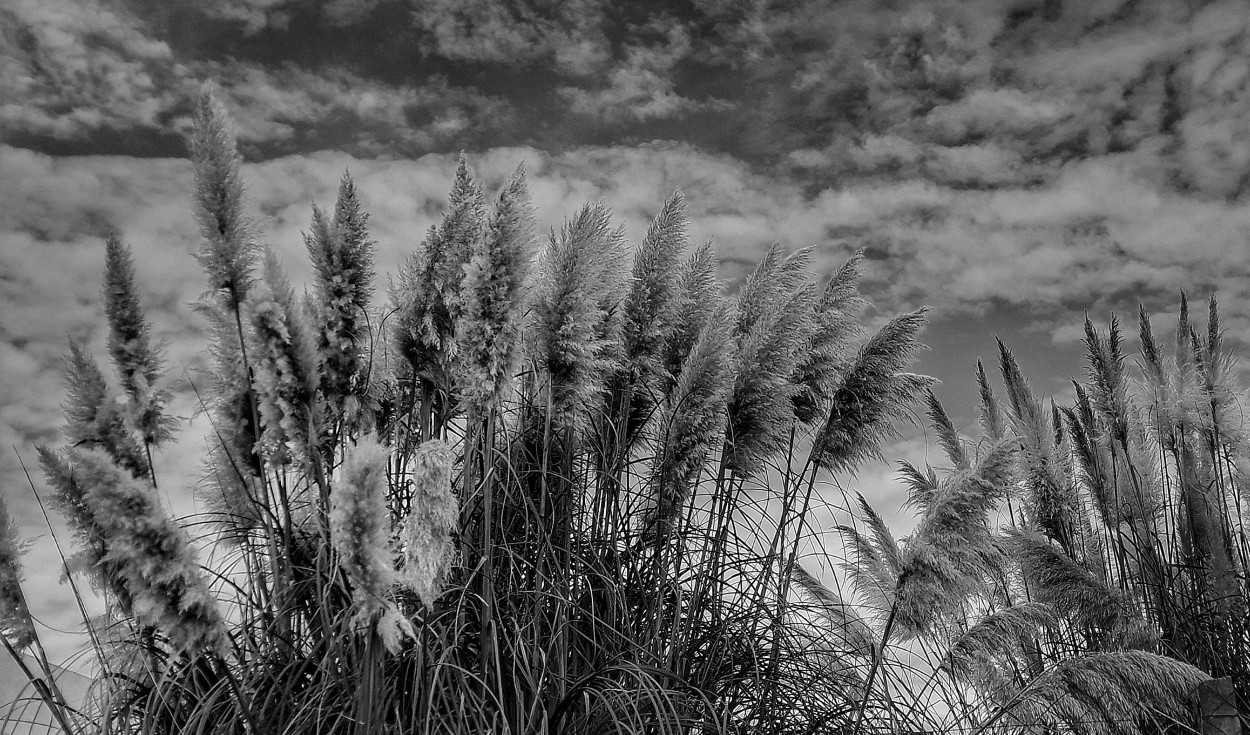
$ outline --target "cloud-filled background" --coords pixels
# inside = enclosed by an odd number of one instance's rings
[[[390,271],[418,242],[443,209],[457,154],[464,149],[489,189],[524,160],[542,224],[556,226],[587,200],[605,200],[636,240],[668,194],[680,187],[689,202],[694,241],[714,237],[726,279],[740,277],[771,242],[815,248],[818,267],[829,271],[858,248],[867,251],[864,293],[875,303],[874,320],[924,303],[936,307],[920,369],[943,380],[938,391],[961,426],[973,424],[974,361],[993,357],[995,334],[1012,346],[1040,392],[1061,393],[1078,373],[1081,312],[1103,322],[1113,310],[1130,317],[1141,301],[1166,323],[1182,289],[1198,299],[1217,292],[1228,335],[1244,347],[1250,342],[1250,7],[1246,0],[508,0],[6,0],[0,11],[0,478],[25,536],[43,537],[27,559],[27,576],[38,581],[36,613],[52,627],[76,628],[64,585],[53,584],[58,561],[17,460],[33,465],[35,443],[59,443],[61,388],[57,362],[70,335],[103,352],[99,294],[104,235],[116,230],[134,248],[145,302],[176,373],[199,365],[199,320],[186,304],[204,289],[192,253],[197,246],[185,150],[193,99],[210,79],[238,123],[251,209],[297,279],[306,273],[300,236],[314,203],[328,205],[341,172],[350,169],[372,218],[380,271]],[[888,510],[897,502],[883,466],[858,478]],[[171,472],[194,464],[198,438],[183,433],[179,448],[158,460]],[[924,461],[924,442],[914,433],[894,448],[898,457]],[[49,633],[62,657],[79,644]],[[191,494],[174,488],[176,506],[193,510]],[[177,407],[189,416],[195,400],[184,388]]]

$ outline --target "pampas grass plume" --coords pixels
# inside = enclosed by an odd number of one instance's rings
[[[130,249],[114,234],[106,239],[104,283],[104,310],[109,327],[108,348],[122,387],[129,397],[133,422],[147,444],[159,445],[169,438],[174,420],[164,414],[164,406],[170,398],[169,390],[157,388],[156,382],[161,377],[163,357],[160,349],[152,343],[149,327],[142,312],[135,283],[135,272]]]
[[[332,545],[339,556],[339,563],[351,581],[357,622],[371,622],[383,614],[390,587],[395,579],[386,497],[389,450],[372,438],[362,438],[346,455],[339,480],[333,485],[330,496],[330,533]]]
[[[474,241],[464,275],[462,307],[455,326],[456,349],[460,370],[458,376],[460,395],[469,405],[479,409],[500,397],[510,381],[516,361],[525,285],[534,239],[533,214],[523,167],[518,167],[502,188],[487,224],[485,236]]]
[[[66,418],[65,434],[70,445],[82,447],[100,447],[130,472],[139,478],[148,474],[148,466],[141,446],[130,433],[122,399],[108,384],[98,364],[80,343],[70,340],[70,353],[64,357],[62,364],[68,398],[63,406]]]
[[[126,474],[108,455],[97,449],[70,449],[67,456],[75,479],[85,491],[86,504],[107,550],[103,560],[110,562],[132,601],[134,615],[144,624],[163,631],[176,651],[198,650],[223,651],[226,645],[223,619],[212,596],[185,532],[168,517],[153,488]]]
[[[631,371],[639,378],[651,378],[662,371],[662,348],[671,329],[677,303],[679,255],[685,250],[687,221],[684,196],[678,190],[667,200],[650,225],[635,258],[630,291],[625,301],[622,335],[623,349]]]
[[[431,607],[442,592],[446,578],[455,560],[455,534],[459,521],[460,508],[452,487],[453,450],[445,441],[429,439],[416,450],[411,465],[413,494],[410,508],[402,527],[403,560],[399,580],[400,584],[417,595],[427,607]]]
[[[241,163],[233,128],[222,105],[206,86],[201,95],[196,109],[191,151],[195,182],[195,212],[204,241],[197,257],[208,276],[210,292],[224,292],[236,306],[245,296],[251,279],[250,270],[256,256],[257,246],[251,231],[251,226],[243,212],[243,187],[240,170]]]
[[[313,302],[316,319],[318,363],[320,367],[320,383],[323,393],[338,401],[358,391],[358,375],[362,369],[361,352],[368,337],[366,315],[372,293],[374,243],[369,237],[367,226],[368,215],[362,210],[353,180],[345,173],[340,183],[332,221],[328,221],[323,213],[315,206],[310,230],[304,237],[314,269],[317,299]]]
[[[866,459],[879,456],[881,443],[892,435],[889,421],[918,399],[922,392],[936,382],[931,378],[901,371],[913,361],[920,344],[915,339],[924,323],[926,309],[920,309],[894,318],[879,330],[861,349],[843,376],[840,384],[831,398],[828,418],[817,436],[815,448],[820,466],[834,472],[853,469]]]
[[[624,296],[624,268],[625,252],[623,231],[611,229],[610,212],[602,203],[586,206],[556,234],[552,232],[540,277],[539,294],[535,310],[539,358],[549,375],[553,417],[558,426],[572,426],[580,410],[591,404],[603,392],[606,376],[619,365],[619,306]]]
[[[35,639],[35,629],[21,586],[21,557],[25,544],[17,535],[17,528],[9,513],[3,494],[0,494],[0,634],[6,637],[15,650],[20,651],[31,645]]]
[[[725,410],[734,380],[730,310],[722,307],[709,319],[685,362],[675,387],[661,417],[662,444],[653,461],[652,475],[657,479],[655,506],[648,511],[647,525],[658,523],[662,533],[672,526],[680,512],[712,446],[720,437],[725,418]]]
[[[264,454],[278,465],[292,460],[307,462],[311,456],[314,432],[309,430],[316,417],[311,405],[316,383],[316,354],[309,331],[295,303],[291,289],[275,257],[270,253],[266,255],[264,280],[256,285],[249,297],[245,310],[252,328],[248,332],[248,346],[253,372],[252,383],[262,424],[261,447]]]
[[[679,268],[672,326],[664,346],[665,366],[673,377],[679,374],[683,362],[697,340],[705,323],[714,311],[720,299],[717,277],[717,259],[710,239],[695,250]]]

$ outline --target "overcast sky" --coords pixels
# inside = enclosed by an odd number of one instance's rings
[[[938,392],[962,427],[973,424],[973,367],[978,356],[992,361],[996,334],[1015,349],[1037,390],[1062,396],[1081,369],[1078,340],[1083,309],[1102,323],[1113,309],[1131,318],[1140,300],[1167,326],[1181,288],[1197,299],[1218,292],[1228,333],[1244,347],[1250,338],[1250,5],[1246,0],[845,0],[644,0],[5,0],[0,5],[0,315],[0,479],[26,536],[46,535],[11,446],[34,465],[34,443],[59,444],[61,388],[56,362],[72,335],[104,354],[99,287],[104,234],[117,230],[135,250],[145,303],[178,372],[201,361],[198,320],[186,304],[202,291],[185,153],[192,99],[209,79],[238,122],[252,209],[296,278],[306,273],[300,236],[313,202],[329,205],[339,176],[349,168],[371,213],[382,272],[394,268],[443,209],[457,153],[464,149],[489,188],[525,161],[542,224],[557,225],[585,201],[604,200],[636,240],[667,195],[680,187],[688,200],[695,242],[714,237],[727,279],[740,276],[774,239],[792,248],[811,245],[824,272],[864,247],[873,321],[924,303],[936,307],[920,369],[943,380]],[[40,542],[27,561],[40,615],[55,626],[77,627],[55,578],[56,552]],[[180,446],[158,461],[169,473],[194,465],[202,441],[184,432]],[[886,507],[897,501],[873,469],[861,478]],[[913,437],[894,448],[899,456],[924,460],[923,444]],[[176,507],[189,509],[188,481],[170,484]],[[184,390],[179,407],[189,414],[194,404]]]

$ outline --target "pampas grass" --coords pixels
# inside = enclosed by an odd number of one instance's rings
[[[906,314],[863,347],[856,255],[822,287],[810,271],[811,251],[773,249],[734,299],[716,277],[717,261],[709,243],[686,254],[688,225],[680,193],[664,202],[636,250],[603,204],[586,205],[539,247],[522,169],[507,180],[491,205],[462,156],[444,215],[405,263],[381,313],[371,312],[373,248],[364,201],[345,175],[332,211],[315,208],[303,242],[314,269],[306,302],[300,302],[246,212],[238,155],[224,109],[207,93],[198,104],[192,149],[207,294],[201,301],[212,365],[192,378],[206,417],[208,447],[199,489],[208,513],[179,521],[165,511],[147,453],[166,442],[134,406],[160,407],[145,390],[159,381],[159,356],[141,311],[132,265],[119,237],[107,246],[106,278],[117,389],[84,346],[73,344],[67,363],[67,435],[74,447],[40,450],[47,480],[81,550],[70,580],[85,572],[106,594],[107,617],[87,622],[98,645],[96,696],[75,715],[49,690],[44,704],[67,716],[66,733],[469,733],[502,732],[794,733],[847,728],[865,708],[916,721],[882,694],[866,703],[865,671],[880,646],[869,624],[801,564],[799,550],[830,470],[847,470],[875,452],[890,422],[930,381],[901,371],[914,354],[922,313]],[[759,493],[781,503],[776,517],[754,512]],[[6,630],[24,642],[13,605]]]
[[[861,325],[860,254],[854,254],[822,284],[810,271],[814,251],[772,247],[733,297],[719,280],[710,242],[689,252],[684,198],[664,201],[636,249],[603,204],[588,204],[539,244],[522,168],[509,177],[491,203],[462,155],[442,218],[406,261],[381,312],[371,311],[373,253],[365,202],[345,175],[332,210],[314,208],[304,244],[313,265],[313,285],[301,303],[246,214],[238,156],[223,108],[207,94],[199,102],[192,145],[211,368],[193,377],[209,427],[201,493],[209,512],[177,520],[165,510],[148,453],[167,444],[159,354],[142,313],[131,260],[119,236],[106,244],[106,303],[113,384],[86,347],[72,342],[67,360],[66,448],[39,450],[53,506],[67,517],[80,553],[68,571],[105,591],[107,616],[87,623],[96,645],[96,696],[73,711],[50,683],[45,655],[28,673],[65,733],[647,733],[1090,732],[1158,732],[1184,720],[1190,691],[1211,673],[1245,686],[1244,518],[1246,435],[1214,301],[1202,337],[1183,310],[1174,359],[1164,358],[1142,311],[1143,378],[1134,382],[1118,328],[1085,327],[1091,368],[1071,407],[1036,397],[1005,344],[1000,351],[1004,405],[978,362],[981,437],[966,438],[913,364],[926,310],[894,316],[871,336]],[[919,523],[901,540],[862,494],[838,521],[845,559],[804,553],[831,487],[849,501],[851,477],[922,403],[949,467],[903,465],[903,483]],[[0,507],[0,614],[9,648],[42,651],[22,603],[16,541]]]

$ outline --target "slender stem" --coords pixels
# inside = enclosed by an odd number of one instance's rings
[[[890,611],[883,630],[881,643],[878,653],[874,658],[870,667],[868,678],[866,682],[864,692],[857,711],[855,724],[851,733],[858,735],[864,715],[881,662],[884,658],[892,629],[896,617],[897,601],[891,605]]]
[[[150,441],[144,440],[144,445],[150,478],[152,483],[153,489],[159,489],[152,456],[151,447],[152,445]]]
[[[5,636],[0,635],[0,641],[27,679],[36,690],[66,735],[75,735],[75,731],[66,719],[63,707],[64,702],[63,697],[55,697],[49,683],[34,674],[25,661]]]

